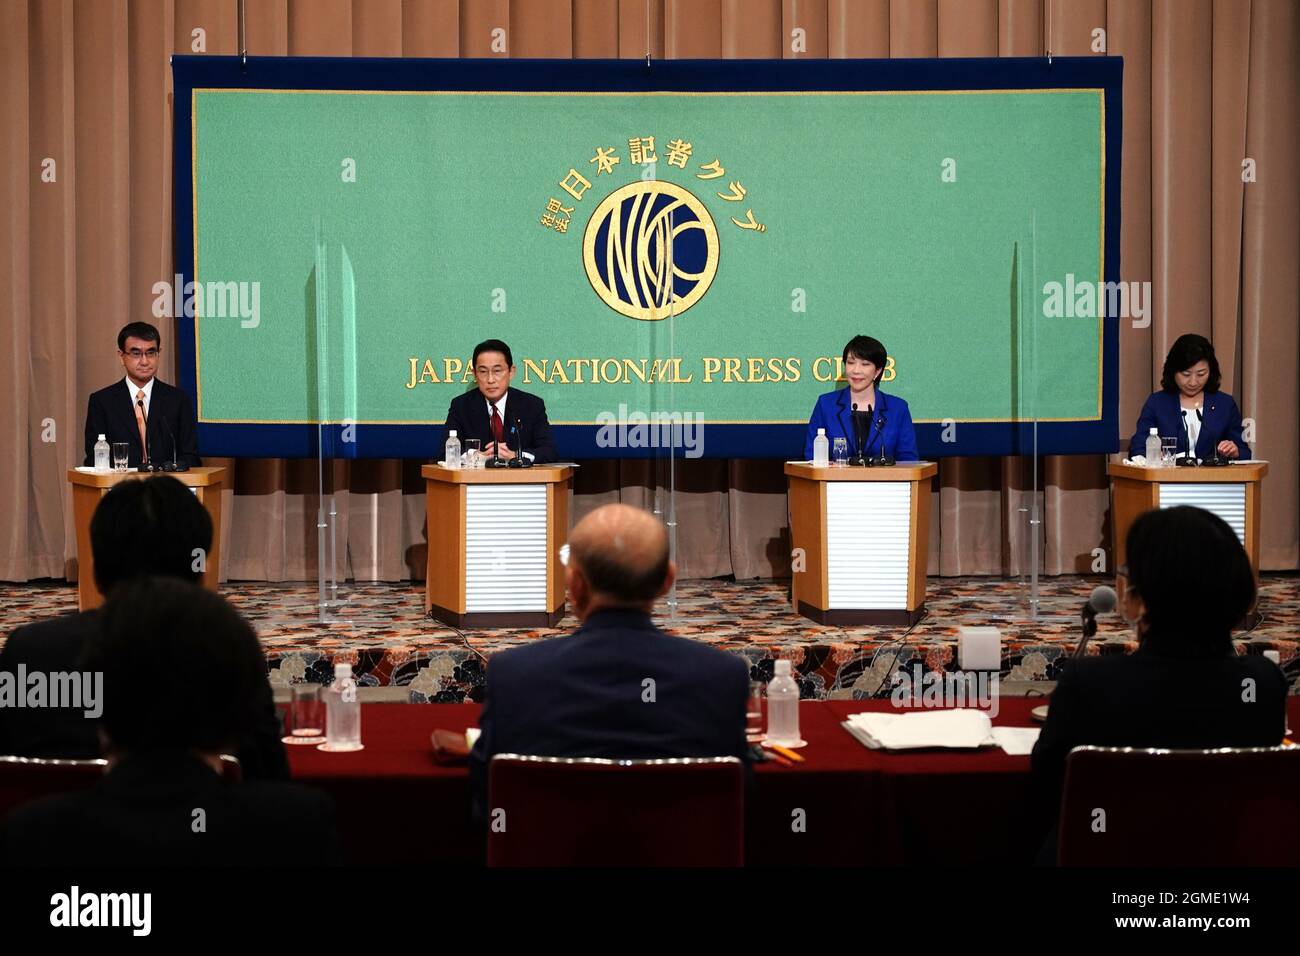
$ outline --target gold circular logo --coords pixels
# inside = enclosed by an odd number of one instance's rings
[[[583,261],[591,286],[607,305],[624,315],[637,320],[663,320],[670,312],[681,316],[705,294],[717,272],[719,253],[718,235],[714,221],[701,201],[681,186],[665,181],[634,182],[612,192],[600,203],[588,221],[583,240]]]

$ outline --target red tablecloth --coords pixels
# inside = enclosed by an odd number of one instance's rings
[[[788,768],[771,762],[759,765],[747,801],[747,864],[805,865],[917,863],[1031,863],[1040,836],[1034,826],[1029,756],[1010,756],[995,747],[972,752],[934,751],[891,753],[867,750],[839,726],[850,712],[895,710],[889,700],[871,701],[803,701],[800,710],[804,762]],[[476,724],[479,705],[365,704],[362,708],[362,752],[330,755],[310,747],[289,747],[293,778],[331,793],[338,805],[339,827],[349,863],[482,863],[485,837],[470,820],[467,768],[439,766],[433,760],[430,736],[434,728],[461,730]],[[1029,711],[1045,698],[1001,698],[995,725],[1033,726]],[[1300,726],[1300,697],[1290,700],[1291,727]]]

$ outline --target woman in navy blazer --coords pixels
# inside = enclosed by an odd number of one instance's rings
[[[1186,334],[1179,337],[1172,346],[1164,363],[1160,391],[1155,392],[1147,399],[1138,418],[1136,431],[1130,442],[1129,456],[1145,455],[1145,444],[1152,427],[1160,437],[1177,437],[1177,454],[1187,454],[1189,434],[1194,436],[1194,458],[1204,460],[1217,456],[1229,459],[1249,459],[1251,452],[1243,438],[1241,413],[1231,395],[1219,391],[1220,369],[1211,342],[1198,334]]]
[[[835,437],[846,438],[850,457],[856,457],[857,451],[851,407],[856,404],[862,416],[864,457],[879,457],[883,446],[884,456],[900,461],[915,461],[919,459],[914,430],[908,405],[903,399],[880,392],[878,388],[887,359],[886,349],[881,342],[871,336],[857,335],[845,346],[842,358],[848,386],[819,396],[808,425],[804,456],[808,461],[813,459],[813,443],[819,428],[824,428],[832,454]],[[869,419],[865,414],[867,407],[874,409]]]

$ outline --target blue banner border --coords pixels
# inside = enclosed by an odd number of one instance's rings
[[[191,177],[191,102],[194,88],[365,90],[657,91],[924,90],[1102,88],[1105,108],[1105,182],[1104,281],[1120,281],[1120,190],[1123,60],[1117,57],[842,60],[658,60],[584,60],[173,56],[175,269],[187,283],[193,279],[193,199]],[[202,455],[226,457],[315,457],[321,445],[329,458],[435,458],[441,425],[357,425],[354,441],[342,442],[342,425],[199,423],[199,442]],[[1039,454],[1104,453],[1118,451],[1118,318],[1103,319],[1103,412],[1099,421],[1041,423],[1036,427]],[[943,443],[940,423],[915,426],[922,457],[1028,454],[1035,445],[1032,423],[961,423],[958,442]],[[708,458],[801,458],[805,428],[801,425],[705,425]],[[597,426],[569,425],[553,429],[562,458],[657,457],[656,449],[601,448],[595,444]],[[197,405],[193,319],[178,317],[176,327],[179,384]]]

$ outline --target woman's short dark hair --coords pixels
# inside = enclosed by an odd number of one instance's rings
[[[197,582],[203,574],[196,567],[195,549],[201,549],[203,560],[197,567],[205,567],[212,544],[213,530],[210,516],[191,490],[171,476],[159,475],[140,480],[122,481],[109,490],[99,502],[92,516],[90,530],[95,580],[100,592],[106,595],[123,580],[136,575],[162,574]]]
[[[1162,371],[1161,388],[1167,392],[1178,392],[1178,387],[1175,378],[1177,373],[1186,371],[1202,360],[1206,361],[1209,367],[1209,375],[1205,388],[1206,392],[1217,392],[1220,387],[1221,377],[1220,368],[1211,342],[1200,334],[1189,333],[1181,336],[1174,342],[1167,355]]]
[[[842,360],[846,365],[851,355],[863,361],[871,362],[879,370],[872,384],[880,383],[887,360],[887,351],[881,342],[873,337],[859,334],[855,336],[848,342],[843,351]]]
[[[143,576],[124,582],[104,604],[100,629],[87,645],[81,666],[103,675],[102,725],[114,748],[127,753],[185,749],[218,754],[256,733],[266,697],[266,659],[253,629],[223,598],[208,589],[173,577]]]
[[[1134,521],[1126,538],[1128,582],[1145,604],[1143,646],[1163,656],[1187,658],[1224,656],[1232,652],[1231,630],[1254,605],[1256,591],[1255,578],[1247,554],[1236,534],[1221,517],[1197,507],[1182,506],[1145,512]]]

